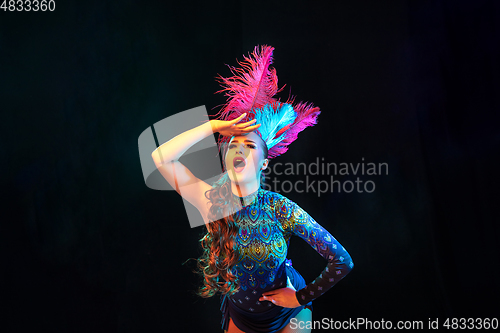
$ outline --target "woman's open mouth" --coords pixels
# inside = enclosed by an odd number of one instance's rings
[[[245,168],[246,164],[246,162],[244,158],[240,157],[235,157],[233,160],[233,164],[235,172],[239,173],[240,172]]]

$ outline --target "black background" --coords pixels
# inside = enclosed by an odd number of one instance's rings
[[[138,153],[138,136],[152,124],[179,112],[204,104],[212,115],[225,100],[214,77],[231,75],[228,67],[261,44],[272,45],[280,86],[287,86],[278,96],[287,99],[289,92],[322,108],[317,125],[302,132],[287,153],[270,162],[312,163],[318,158],[337,163],[388,163],[389,175],[359,177],[376,182],[374,193],[285,193],[335,236],[350,253],[355,264],[354,271],[314,303],[313,319],[421,320],[455,318],[499,317],[499,181],[500,3],[496,1],[211,1],[127,1],[56,1],[55,12],[0,12],[0,150],[2,263],[0,273],[3,332],[171,332],[220,332],[219,297],[206,300],[192,295],[200,281],[192,272],[194,262],[182,263],[201,254],[198,242],[203,228],[190,228],[181,198],[174,191],[153,191],[145,185]],[[292,239],[289,256],[308,283],[317,277],[326,263],[305,241]],[[356,176],[336,176],[340,181],[355,180]]]

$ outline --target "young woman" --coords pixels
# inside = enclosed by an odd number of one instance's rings
[[[207,233],[200,241],[204,251],[197,263],[204,282],[198,293],[201,297],[210,297],[221,291],[222,328],[227,332],[311,332],[305,325],[312,317],[312,300],[323,294],[353,269],[351,257],[337,240],[298,205],[281,194],[263,189],[263,171],[269,166],[269,160],[287,151],[287,147],[305,127],[314,125],[320,109],[301,103],[295,106],[272,99],[277,90],[276,72],[270,68],[273,47],[263,46],[260,53],[254,50],[254,59],[246,58],[249,74],[240,69],[241,76],[223,79],[231,98],[222,113],[221,119],[215,119],[181,134],[161,146],[152,153],[156,166],[172,187],[199,210],[206,223]],[[219,147],[223,154],[224,173],[212,187],[198,178],[177,160],[191,147],[204,138],[219,132]],[[302,277],[286,258],[289,240],[294,235],[303,239],[328,261],[326,268],[315,280],[307,285]]]

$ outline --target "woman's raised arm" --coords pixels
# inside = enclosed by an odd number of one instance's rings
[[[170,185],[184,198],[196,207],[200,212],[204,218],[206,218],[208,209],[207,205],[208,201],[205,197],[204,193],[212,187],[210,185],[193,175],[190,170],[177,160],[189,149],[189,148],[206,137],[216,132],[220,132],[223,135],[239,135],[254,130],[257,126],[249,126],[252,121],[240,124],[235,124],[239,121],[246,115],[242,114],[241,116],[230,121],[212,120],[180,134],[163,144],[153,151],[151,155],[157,168]],[[182,192],[179,190],[182,186]]]

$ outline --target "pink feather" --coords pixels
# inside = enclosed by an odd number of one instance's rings
[[[272,97],[282,90],[285,86],[278,90],[278,81],[276,70],[270,66],[273,61],[273,53],[274,47],[262,45],[259,52],[257,45],[254,49],[253,56],[248,57],[244,56],[244,60],[238,63],[243,67],[239,68],[228,66],[233,74],[233,76],[226,78],[218,75],[219,82],[223,88],[215,93],[225,92],[225,96],[228,96],[228,101],[219,112],[215,115],[216,119],[231,120],[246,112],[247,114],[241,122],[245,122],[254,118],[253,110],[262,108],[267,104],[272,104],[274,110],[279,109],[283,102]],[[286,138],[268,150],[268,158],[272,159],[286,152],[290,144],[297,139],[298,134],[307,127],[315,125],[320,111],[319,107],[315,107],[310,103],[301,102],[292,107],[297,114],[297,117],[292,124],[285,127],[278,132],[275,137],[279,137],[284,132]],[[219,149],[223,143],[230,141],[228,137],[219,136]],[[294,98],[289,98],[286,103],[293,104]]]
[[[254,48],[253,56],[248,57],[244,56],[244,60],[238,63],[243,67],[239,68],[228,66],[234,75],[230,77],[226,78],[219,75],[218,79],[224,89],[218,91],[215,93],[225,92],[225,96],[229,96],[228,101],[220,111],[216,115],[220,115],[218,119],[230,120],[236,118],[247,111],[247,116],[243,121],[249,120],[248,117],[250,111],[256,108],[260,108],[267,104],[277,101],[272,97],[284,88],[284,86],[278,90],[278,80],[275,69],[270,67],[273,61],[273,53],[274,47],[263,45],[259,53],[258,46]]]
[[[299,133],[307,127],[317,124],[317,118],[321,111],[319,107],[314,107],[312,103],[301,102],[293,107],[295,112],[297,113],[297,117],[290,127],[286,132],[285,137],[282,141],[273,147],[268,150],[269,158],[273,158],[283,154],[288,150],[288,146],[297,139]]]

